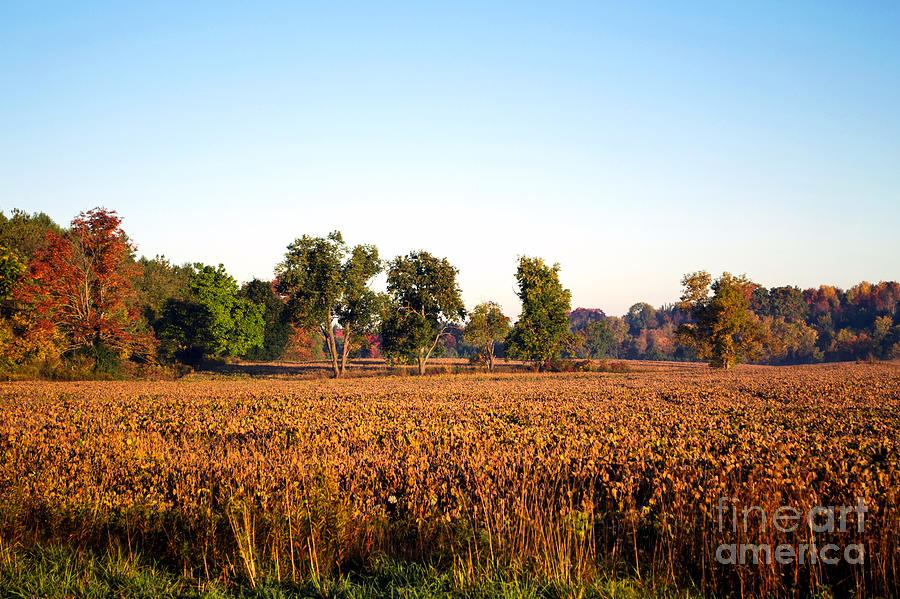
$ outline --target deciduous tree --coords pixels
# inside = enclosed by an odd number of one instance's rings
[[[13,251],[0,244],[0,303],[5,302],[12,294],[16,286],[26,272],[27,268],[15,251]]]
[[[59,235],[64,234],[64,230],[47,215],[41,212],[30,214],[15,208],[8,217],[0,210],[0,243],[18,254],[24,262],[28,263],[40,249],[46,247],[48,233]]]
[[[353,248],[343,266],[342,273],[343,293],[337,315],[337,320],[342,332],[343,342],[340,364],[341,375],[346,371],[348,357],[351,348],[369,345],[369,336],[376,332],[378,327],[378,318],[383,309],[386,299],[369,288],[370,280],[382,270],[382,263],[374,245],[358,245]]]
[[[580,331],[584,338],[584,347],[589,357],[593,359],[601,359],[606,357],[614,347],[616,343],[615,335],[606,320],[602,320],[589,323]]]
[[[188,299],[170,298],[165,304],[159,328],[160,337],[174,345],[172,350],[176,357],[191,362],[199,361],[206,357],[239,356],[246,354],[251,348],[263,345],[264,324],[262,307],[239,295],[238,285],[221,264],[215,267],[198,263],[194,265],[189,278],[190,295]]]
[[[424,251],[418,251],[393,259],[388,268],[387,284],[390,302],[386,308],[382,321],[382,350],[386,356],[417,362],[419,374],[424,374],[427,362],[434,352],[450,324],[457,323],[465,317],[465,311],[456,279],[457,271],[445,258],[439,259]]]
[[[569,335],[568,313],[570,309],[571,292],[560,284],[558,273],[560,268],[559,263],[548,267],[542,259],[522,256],[519,260],[516,276],[519,288],[518,295],[522,303],[522,312],[519,319],[513,327],[508,344],[508,352],[510,356],[535,362],[540,367],[558,356],[565,346]]]
[[[188,299],[190,295],[190,277],[193,271],[192,265],[188,264],[179,265],[173,264],[164,256],[157,255],[153,260],[142,257],[137,261],[140,268],[140,275],[135,281],[135,288],[137,295],[137,300],[147,320],[152,324],[158,319],[167,300],[172,298],[183,299]]]
[[[493,302],[483,302],[475,307],[469,316],[469,320],[465,328],[464,338],[466,342],[475,347],[479,353],[488,363],[489,370],[493,371],[496,346],[508,336],[510,328],[509,318],[504,315],[499,305]]]
[[[651,329],[658,327],[657,317],[655,308],[649,304],[644,302],[634,304],[630,307],[628,312],[624,317],[625,322],[629,327],[629,331],[632,336],[638,336],[642,330]]]
[[[285,302],[274,290],[273,283],[257,279],[253,279],[242,288],[241,295],[253,303],[261,307],[263,313],[264,327],[263,342],[261,346],[253,347],[247,352],[246,357],[253,360],[264,360],[268,361],[281,359],[293,332],[287,313]]]
[[[762,326],[750,307],[750,298],[755,284],[743,276],[737,277],[726,272],[712,284],[712,295],[709,290],[710,275],[704,271],[686,275],[682,280],[684,291],[679,305],[691,314],[693,322],[679,326],[678,335],[681,342],[695,349],[700,357],[708,361],[711,367],[728,368],[744,358],[753,359],[761,354],[765,340]]]
[[[37,250],[31,262],[28,281],[20,287],[19,299],[33,308],[37,326],[51,336],[54,329],[58,329],[65,340],[64,351],[109,348],[124,356],[149,354],[154,344],[152,336],[139,329],[132,282],[138,269],[132,258],[133,248],[121,227],[121,220],[114,211],[97,208],[79,215],[72,221],[70,230],[64,234],[48,231],[45,246]]]
[[[370,281],[382,268],[375,246],[359,245],[349,251],[339,231],[334,231],[325,238],[305,235],[289,245],[283,261],[276,269],[278,292],[288,297],[287,306],[293,322],[305,328],[318,330],[324,337],[335,377],[341,376],[346,368],[347,355],[356,335],[364,335],[372,326],[379,306],[376,296],[368,287]],[[344,348],[339,360],[335,333],[337,323],[344,328]]]

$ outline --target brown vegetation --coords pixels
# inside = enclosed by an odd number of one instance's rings
[[[772,368],[740,366],[732,373],[685,365],[621,374],[485,374],[447,377],[240,381],[0,383],[0,538],[5,546],[56,542],[153,554],[195,578],[295,580],[362,565],[379,555],[430,560],[476,570],[487,564],[503,564],[562,581],[616,572],[652,583],[675,583],[768,596],[814,589],[825,583],[838,592],[885,595],[895,592],[900,575],[900,467],[900,369],[893,363]],[[738,542],[807,543],[808,528],[793,534],[753,530],[741,538],[717,530],[715,505],[724,496],[771,511],[777,506],[852,505],[862,496],[870,508],[864,532],[832,535],[837,544],[864,542],[867,552],[864,565],[723,566],[714,559],[717,544]]]

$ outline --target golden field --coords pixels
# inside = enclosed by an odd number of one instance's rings
[[[518,373],[301,380],[188,378],[175,382],[25,382],[0,384],[0,551],[51,543],[152,555],[196,580],[300,580],[361,567],[380,556],[440,564],[470,573],[496,565],[563,582],[620,574],[649,585],[689,585],[703,592],[762,596],[804,594],[826,586],[837,594],[893,595],[900,583],[900,366],[893,363],[742,368],[723,372],[696,365],[640,365],[631,373],[528,374]],[[852,506],[860,496],[869,508],[864,530],[819,534],[816,542],[865,545],[864,564],[722,565],[714,557],[720,543],[808,543],[811,532],[803,525],[795,534],[754,526],[746,533],[718,529],[716,504],[723,497],[773,513],[776,507]]]

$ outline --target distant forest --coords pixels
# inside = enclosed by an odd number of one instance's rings
[[[44,213],[0,213],[0,363],[3,372],[50,376],[76,376],[99,372],[124,375],[180,364],[196,365],[208,359],[233,357],[257,361],[331,359],[338,376],[348,358],[367,357],[423,364],[432,356],[459,357],[482,363],[488,346],[491,360],[511,355],[532,359],[622,359],[696,361],[699,355],[679,334],[692,322],[692,313],[675,303],[658,307],[636,302],[624,316],[609,316],[599,309],[568,308],[570,293],[559,286],[554,309],[563,310],[569,326],[545,355],[523,319],[511,327],[496,304],[485,303],[466,317],[455,281],[456,270],[444,260],[419,251],[384,263],[373,246],[347,246],[338,232],[326,238],[301,237],[290,246],[272,280],[255,280],[239,285],[222,265],[172,264],[164,257],[139,257],[115,212],[97,209],[77,216],[67,228],[59,225]],[[827,285],[806,289],[790,286],[767,288],[748,281],[744,288],[755,325],[765,339],[751,361],[766,364],[793,364],[851,360],[900,358],[900,285],[896,282],[860,283],[846,290]],[[529,301],[526,283],[539,275],[557,283],[555,267],[522,259],[517,275],[524,304]],[[388,271],[389,293],[375,293],[368,286],[373,274]],[[536,306],[533,312],[538,323],[546,307]]]

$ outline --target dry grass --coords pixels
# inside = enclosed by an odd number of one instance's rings
[[[445,564],[470,576],[498,564],[563,584],[618,574],[637,577],[648,585],[693,584],[707,590],[759,596],[788,595],[830,587],[834,592],[891,595],[898,585],[900,522],[900,366],[847,364],[784,368],[746,367],[723,373],[692,365],[658,364],[651,370],[622,374],[507,374],[327,380],[18,383],[0,384],[0,502],[3,546],[26,546],[55,542],[158,556],[179,571],[198,580],[316,580],[384,556]],[[861,565],[722,566],[713,557],[721,542],[803,543],[809,529],[793,534],[753,530],[741,538],[718,532],[715,505],[722,496],[772,511],[776,506],[853,505],[863,496],[870,508],[864,533],[837,534],[836,543],[864,542],[867,560]]]

